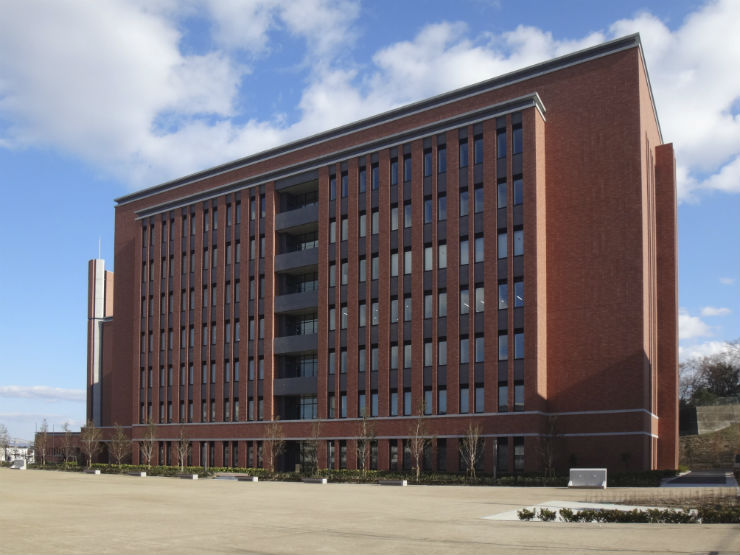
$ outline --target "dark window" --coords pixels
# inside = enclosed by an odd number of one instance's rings
[[[431,175],[432,171],[432,154],[431,150],[425,150],[424,153],[424,176],[427,177]]]
[[[481,164],[483,161],[483,156],[484,152],[483,145],[483,136],[476,136],[474,139],[474,164]]]
[[[358,191],[363,194],[366,190],[366,171],[365,167],[361,167],[360,169],[359,167],[358,186]]]
[[[446,146],[440,146],[437,151],[438,155],[438,173],[442,173],[446,172]]]
[[[390,164],[390,184],[395,186],[398,182],[398,161],[396,158],[392,158]]]
[[[516,155],[522,153],[523,144],[523,140],[522,127],[519,125],[512,128],[512,154]]]
[[[459,167],[468,167],[468,144],[467,140],[462,140],[459,145]]]
[[[348,176],[347,172],[343,172],[341,175],[341,194],[342,198],[343,198],[347,197],[348,193]]]
[[[406,155],[403,160],[404,182],[411,181],[412,175],[412,162],[411,155]]]
[[[497,132],[497,157],[502,158],[506,157],[506,130],[502,130]]]
[[[371,186],[372,190],[377,190],[379,186],[379,167],[377,163],[371,166]]]
[[[332,175],[331,177],[330,175],[329,186],[329,196],[330,200],[334,200],[336,197],[336,177]]]
[[[519,176],[514,178],[513,185],[513,204],[518,205],[522,204],[523,200],[523,181],[521,176]]]

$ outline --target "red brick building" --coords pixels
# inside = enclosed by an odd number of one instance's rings
[[[90,370],[89,416],[105,427],[119,422],[141,439],[148,419],[157,424],[159,462],[175,461],[174,444],[182,428],[193,441],[193,459],[217,466],[260,466],[267,424],[279,416],[288,447],[279,464],[286,469],[301,461],[301,441],[311,437],[314,422],[320,422],[320,466],[355,468],[359,417],[366,412],[376,426],[370,464],[381,469],[410,466],[407,443],[414,417],[422,409],[431,443],[426,468],[458,471],[458,442],[471,422],[482,427],[484,471],[540,471],[548,434],[559,466],[606,466],[615,471],[677,467],[677,340],[676,205],[673,149],[662,138],[639,37],[634,35],[548,61],[119,198],[116,205],[114,318],[108,302],[99,315],[99,370]],[[109,296],[113,277],[93,262],[92,277],[105,275]]]

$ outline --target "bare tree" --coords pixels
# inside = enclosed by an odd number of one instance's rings
[[[304,473],[310,476],[316,474],[318,470],[318,453],[320,442],[320,422],[317,421],[312,424],[312,429],[310,438],[303,443],[303,455]]]
[[[427,437],[427,433],[425,417],[425,405],[423,401],[420,403],[415,417],[411,424],[409,432],[409,448],[411,457],[414,464],[415,473],[417,482],[419,482],[421,470],[423,464],[425,451],[431,444],[431,438]]]
[[[62,440],[62,451],[64,459],[64,466],[66,467],[73,455],[74,450],[73,439],[73,435],[68,423],[66,421],[63,426],[63,430],[64,434]]]
[[[0,424],[0,448],[3,452],[3,462],[7,461],[7,453],[9,445],[10,440],[9,435],[7,428],[4,424]]]
[[[555,473],[555,462],[557,455],[557,451],[560,435],[558,428],[558,420],[557,416],[552,415],[547,418],[545,433],[541,436],[539,444],[539,450],[542,461],[545,474],[546,477],[553,477]]]
[[[470,423],[465,434],[461,439],[459,445],[459,449],[461,457],[467,468],[470,478],[474,480],[476,477],[476,468],[482,453],[481,429],[479,425]]]
[[[184,472],[184,468],[187,461],[188,455],[190,451],[191,444],[189,438],[186,437],[184,427],[180,427],[178,442],[177,440],[176,447],[177,457],[181,472]]]
[[[364,476],[369,465],[369,458],[372,444],[376,436],[374,422],[369,418],[366,407],[358,424],[357,453],[358,464]]]
[[[679,365],[680,386],[679,391],[681,403],[686,406],[694,406],[715,404],[725,398],[736,398],[740,393],[740,341],[727,343],[723,351],[703,357],[694,357]]]
[[[156,433],[156,425],[149,419],[143,438],[139,441],[141,454],[145,461],[147,468],[151,468],[151,460],[154,452]]]
[[[121,426],[115,422],[113,436],[112,434],[110,445],[110,452],[112,456],[119,468],[119,472],[121,469],[122,461],[130,454],[131,448],[131,442],[127,434]]]
[[[81,449],[87,460],[87,465],[89,469],[92,464],[93,460],[100,450],[101,446],[100,442],[102,437],[102,434],[99,428],[97,428],[92,420],[88,420],[86,426],[81,429],[80,436],[80,441]]]
[[[276,460],[284,450],[285,446],[284,434],[278,416],[268,424],[265,430],[265,441],[264,441],[266,461],[270,472],[274,472]]]
[[[44,418],[40,427],[35,436],[34,443],[34,449],[41,461],[42,466],[45,466],[46,462],[46,457],[48,445],[48,423]]]

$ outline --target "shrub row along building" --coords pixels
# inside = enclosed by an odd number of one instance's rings
[[[458,444],[471,424],[481,427],[483,471],[542,471],[548,450],[558,466],[591,465],[633,470],[677,467],[677,316],[675,171],[672,145],[663,143],[639,37],[635,34],[381,114],[117,199],[115,226],[115,285],[102,260],[90,261],[88,415],[99,426],[124,425],[134,440],[142,438],[148,421],[156,422],[155,462],[175,464],[174,445],[182,429],[192,441],[192,462],[217,466],[262,466],[268,423],[278,418],[287,443],[277,467],[290,470],[302,460],[302,441],[318,436],[321,467],[355,468],[359,423],[365,414],[375,425],[368,463],[381,470],[409,467],[409,430],[420,413],[430,442],[424,467],[441,471],[461,471]]]

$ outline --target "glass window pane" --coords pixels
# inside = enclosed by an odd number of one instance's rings
[[[443,144],[443,146],[438,147],[438,151],[437,155],[438,159],[438,173],[446,172],[446,148]]]
[[[474,189],[474,213],[482,213],[484,209],[484,190],[481,186]]]
[[[524,332],[515,333],[514,338],[515,339],[514,346],[514,355],[515,359],[520,359],[524,358]]]
[[[446,302],[447,298],[446,292],[440,292],[438,296],[438,317],[446,317],[447,313],[447,306]]]
[[[521,177],[516,177],[518,178],[514,178],[513,185],[513,201],[514,205],[518,205],[522,204],[523,200],[523,181]]]
[[[484,336],[477,336],[475,339],[475,362],[484,362]]]
[[[517,126],[512,129],[512,154],[518,154],[522,152],[523,144],[523,135],[521,126]]]
[[[507,233],[498,233],[498,259],[502,259],[507,257]]]
[[[430,294],[425,294],[424,301],[424,318],[431,318],[433,314],[433,296]]]
[[[459,258],[460,256],[460,265],[466,265],[469,263],[468,242],[467,238],[460,241]]]
[[[424,252],[424,270],[429,271],[433,269],[433,251],[432,247],[425,247]]]
[[[459,167],[468,167],[468,145],[467,140],[460,142],[459,147]]]
[[[498,309],[506,309],[508,306],[508,286],[506,282],[498,283]]]
[[[475,312],[483,312],[485,307],[484,296],[484,287],[475,287]]]
[[[446,340],[440,340],[438,343],[438,365],[447,365],[447,344]]]
[[[498,347],[499,357],[498,355],[499,360],[508,360],[508,336],[505,334],[503,334],[498,337]]]
[[[446,220],[446,196],[441,194],[438,198],[438,221],[442,221]]]
[[[475,237],[475,262],[484,262],[484,237]]]
[[[461,414],[465,414],[469,412],[469,389],[466,387],[460,387],[459,407],[459,411]]]
[[[514,233],[513,250],[514,248],[514,256],[523,255],[524,248],[523,237],[523,230],[515,230]]]
[[[467,288],[460,288],[460,314],[465,314],[469,313],[469,296]]]
[[[459,213],[460,217],[468,215],[468,191],[460,191],[459,198]]]
[[[438,246],[438,268],[443,269],[447,267],[447,254],[446,243],[440,243]]]
[[[483,138],[479,136],[474,138],[474,164],[479,164],[483,162]]]
[[[460,338],[460,346],[459,357],[461,365],[469,362],[469,342],[468,338]]]
[[[507,203],[507,183],[504,181],[500,181],[497,186],[497,207],[502,208],[506,207]]]
[[[524,306],[524,295],[523,280],[516,280],[514,283],[514,306],[519,307]]]

